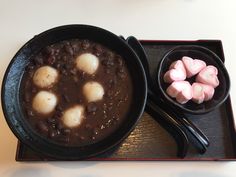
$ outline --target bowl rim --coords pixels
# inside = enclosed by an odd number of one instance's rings
[[[84,157],[71,157],[68,159],[73,160],[82,159],[86,158],[90,158],[102,153],[116,146],[124,140],[132,131],[136,126],[142,115],[144,111],[147,98],[147,82],[145,72],[143,67],[137,55],[129,45],[117,35],[105,29],[95,26],[84,24],[67,24],[69,25],[64,25],[55,27],[44,31],[36,35],[31,39],[29,40],[18,50],[9,63],[5,71],[2,82],[1,93],[1,98],[3,114],[8,125],[11,130],[16,137],[22,142],[36,151],[44,154],[51,157],[58,158],[56,159],[69,160],[63,156],[55,156],[47,153],[34,146],[32,146],[30,142],[25,140],[22,136],[18,134],[14,125],[10,120],[8,117],[8,109],[5,103],[5,97],[6,91],[5,87],[8,77],[9,72],[12,66],[16,60],[18,55],[22,52],[22,50],[26,48],[27,46],[40,37],[54,31],[71,28],[87,27],[92,28],[99,30],[101,30],[107,33],[108,33],[121,43],[127,48],[129,49],[129,52],[137,58],[137,65],[139,65],[140,73],[142,73],[143,77],[143,85],[144,93],[142,97],[142,104],[141,108],[138,113],[138,115],[135,121],[132,126],[130,126],[129,130],[126,131],[119,140],[112,144],[113,145],[107,146],[102,150]]]
[[[167,51],[162,58],[158,66],[156,71],[155,78],[157,85],[157,86],[161,93],[163,97],[167,100],[168,104],[172,106],[173,108],[177,108],[181,111],[188,113],[195,114],[204,114],[212,111],[217,108],[222,104],[223,104],[228,97],[229,96],[230,86],[230,80],[229,75],[226,68],[224,64],[217,54],[205,47],[197,45],[180,45],[176,46]],[[226,85],[227,88],[226,93],[223,99],[220,100],[215,106],[211,107],[206,110],[194,110],[183,107],[182,104],[179,103],[175,101],[170,97],[167,94],[161,85],[161,80],[162,78],[160,76],[162,71],[161,70],[162,67],[165,60],[169,55],[178,50],[180,50],[183,48],[191,48],[191,50],[193,50],[198,51],[199,49],[206,54],[209,55],[209,54],[213,56],[216,60],[215,60],[218,65],[222,67],[216,69],[220,69],[224,74],[224,76],[227,86]]]

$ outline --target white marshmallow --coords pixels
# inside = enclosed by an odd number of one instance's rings
[[[39,113],[43,114],[47,114],[53,111],[55,108],[57,104],[57,99],[56,95],[47,91],[41,91],[36,94],[37,95],[33,98],[33,102],[32,105],[33,109]]]
[[[89,82],[87,82],[83,87],[83,92],[86,97],[88,101],[89,102],[94,102],[102,99],[104,94],[104,90],[101,84],[97,82],[91,81]]]
[[[84,107],[80,105],[76,105],[76,106],[70,108],[65,111],[63,115],[62,120],[65,126],[69,127],[70,128],[76,127],[76,126],[80,125],[84,117]]]
[[[45,66],[38,68],[34,74],[33,79],[34,84],[41,88],[47,88],[52,86],[57,82],[58,78],[58,74],[57,70],[52,67],[48,66]]]
[[[76,67],[81,70],[89,74],[93,74],[95,73],[97,69],[99,64],[99,60],[98,59],[95,55],[89,53],[85,53],[81,55],[76,58]]]

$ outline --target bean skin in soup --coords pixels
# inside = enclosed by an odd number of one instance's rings
[[[30,59],[30,62],[26,68],[22,79],[21,88],[22,108],[25,114],[27,121],[34,130],[42,136],[54,142],[67,146],[79,146],[92,144],[103,139],[116,130],[125,119],[129,110],[131,104],[133,87],[131,78],[124,59],[115,52],[100,44],[89,40],[75,39],[62,41],[46,47]]]

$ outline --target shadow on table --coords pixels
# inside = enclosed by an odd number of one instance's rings
[[[97,165],[100,162],[88,161],[66,161],[62,162],[64,161],[61,161],[57,162],[46,162],[49,164],[53,166],[60,167],[58,168],[71,169],[78,169],[89,168],[89,167]]]
[[[5,174],[6,176],[13,177],[35,177],[33,176],[42,177],[46,177],[51,176],[50,173],[50,172],[47,168],[37,167],[20,167],[22,168],[13,169],[9,169]]]
[[[203,172],[199,171],[200,172],[193,171],[189,171],[191,172],[187,172],[181,173],[177,175],[173,175],[173,177],[227,177],[224,175],[213,172],[208,172],[204,171],[206,172],[202,171]]]
[[[10,130],[10,128],[8,127],[3,115],[1,108],[0,109],[0,148],[1,146],[0,155],[0,166],[6,164],[11,161],[15,161],[16,145],[16,139]],[[0,104],[1,106],[1,102]]]

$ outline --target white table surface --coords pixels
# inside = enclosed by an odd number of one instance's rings
[[[21,46],[35,35],[45,30],[56,26],[68,24],[89,24],[102,27],[111,31],[118,35],[122,34],[126,37],[130,35],[133,35],[140,39],[178,39],[185,40],[208,39],[220,39],[223,43],[226,61],[226,66],[228,70],[232,81],[231,92],[232,103],[234,111],[236,110],[236,92],[232,91],[236,89],[236,82],[233,81],[236,76],[236,9],[236,0],[126,0],[63,0],[41,0],[37,1],[31,0],[0,0],[0,79],[1,81],[6,68],[11,59]],[[49,176],[87,177],[120,176],[141,176],[186,177],[196,177],[200,176],[217,177],[233,177],[236,166],[236,162],[55,162],[33,163],[20,163],[14,161],[17,140],[8,127],[1,111],[0,114],[0,177],[28,177],[37,176],[42,177]]]

